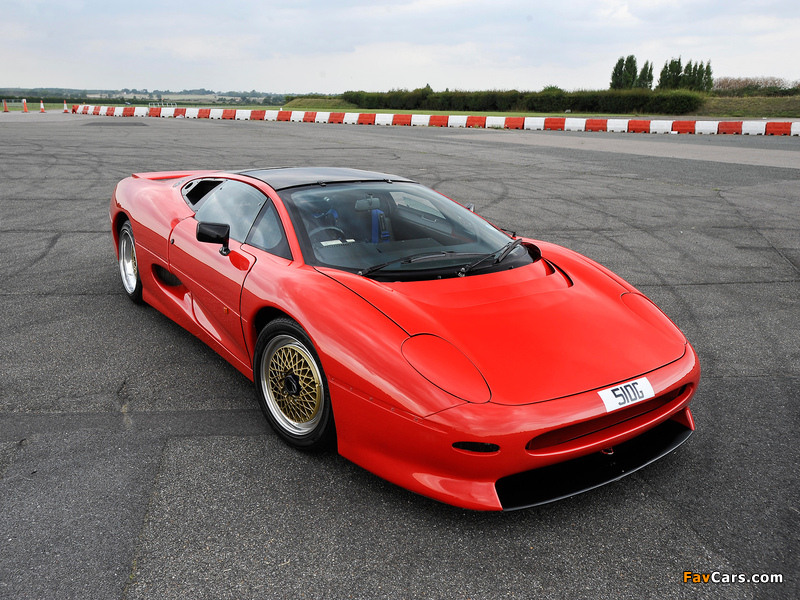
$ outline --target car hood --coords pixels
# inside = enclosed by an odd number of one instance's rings
[[[684,355],[686,340],[674,324],[646,298],[587,259],[560,247],[538,242],[546,259],[525,267],[488,274],[429,281],[382,283],[350,273],[331,269],[319,269],[369,302],[412,336],[427,334],[446,340],[467,357],[477,368],[489,386],[491,402],[502,404],[529,404],[600,388],[641,375],[678,359]]]

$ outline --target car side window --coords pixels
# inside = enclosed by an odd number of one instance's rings
[[[278,214],[271,201],[262,211],[251,230],[247,239],[247,243],[275,255],[280,256],[288,260],[292,260],[292,256],[286,236]]]
[[[195,217],[198,222],[229,224],[230,228],[230,238],[243,243],[255,219],[262,207],[267,202],[267,197],[256,189],[249,185],[238,181],[228,180],[217,186],[201,199]]]

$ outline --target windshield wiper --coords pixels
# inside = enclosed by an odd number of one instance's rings
[[[476,267],[487,260],[496,256],[496,257],[492,264],[495,265],[501,262],[518,246],[522,243],[523,239],[521,238],[516,238],[506,244],[503,248],[484,255],[478,260],[468,265],[465,265],[458,273],[459,276],[464,276],[474,269]]]
[[[449,258],[459,256],[476,256],[478,253],[465,253],[453,251],[438,251],[434,252],[425,252],[402,257],[368,267],[358,272],[359,275],[366,276],[371,273],[381,270],[393,264],[408,264],[445,257]]]

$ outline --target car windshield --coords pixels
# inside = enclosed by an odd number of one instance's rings
[[[306,263],[342,269],[383,280],[412,280],[448,277],[485,272],[533,262],[528,250],[506,234],[462,206],[420,184],[381,181],[306,186],[284,190],[279,193],[290,212]]]

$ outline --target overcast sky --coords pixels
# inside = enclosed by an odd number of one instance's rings
[[[672,57],[712,63],[714,77],[777,76],[793,82],[800,79],[800,2],[796,0],[649,0],[552,0],[547,2],[511,0],[233,0],[229,2],[200,0],[2,0],[0,19],[0,87],[135,88],[182,90],[196,88],[283,93],[338,93],[348,90],[382,91],[430,86],[435,90],[515,89],[534,92],[552,84],[567,89],[608,89],[612,69],[619,56],[635,55],[640,66],[648,59],[654,64],[656,82],[662,65]]]

